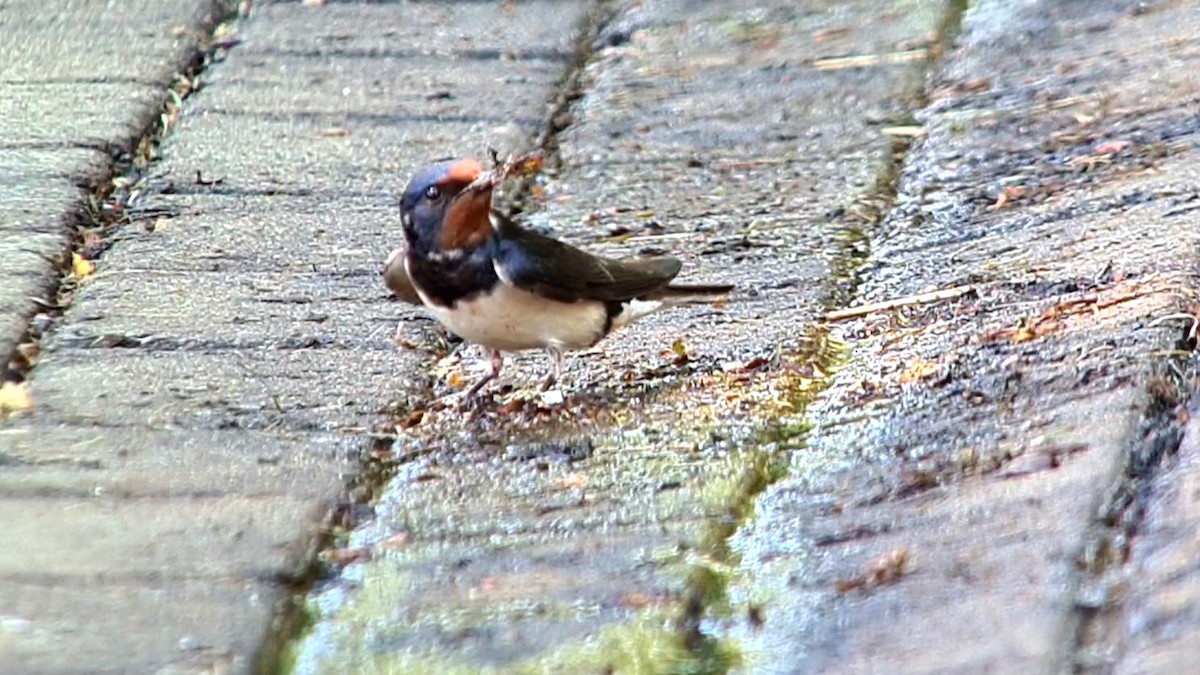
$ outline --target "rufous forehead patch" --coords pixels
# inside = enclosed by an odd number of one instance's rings
[[[460,182],[466,184],[471,183],[483,173],[484,169],[482,164],[479,160],[472,158],[464,158],[452,164],[447,171],[446,176],[443,182]]]

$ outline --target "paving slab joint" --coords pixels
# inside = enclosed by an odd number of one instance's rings
[[[904,162],[922,134],[898,134],[889,136],[891,148],[879,169],[872,187],[862,193],[851,206],[830,216],[843,220],[842,227],[834,229],[837,239],[832,248],[829,277],[833,282],[822,300],[825,310],[830,311],[849,306],[857,295],[861,282],[860,274],[870,255],[872,241],[885,233],[888,218],[898,194]],[[936,30],[927,50],[928,55],[917,76],[924,80],[936,72],[942,60],[962,31],[964,16],[970,0],[947,0]],[[921,127],[918,113],[928,106],[930,90],[927,80],[923,86],[915,87],[909,102],[910,109],[888,120],[888,126],[899,128]]]
[[[752,462],[722,517],[717,517],[706,537],[706,557],[717,563],[697,565],[687,582],[682,613],[675,624],[693,654],[710,665],[721,665],[714,660],[714,642],[703,633],[704,622],[727,605],[724,583],[712,575],[712,569],[732,568],[728,542],[751,515],[758,495],[787,474],[785,454],[803,446],[808,432],[807,407],[830,385],[847,348],[832,336],[827,324],[821,323],[809,327],[800,339],[798,349],[788,357],[792,372],[814,374],[791,377],[784,387],[794,414],[769,421],[760,437],[762,461]],[[829,271],[819,303],[827,312],[849,306],[858,295],[863,267],[870,255],[871,241],[881,234],[897,198],[904,162],[919,135],[889,135],[890,146],[879,167],[874,182],[851,205],[829,216],[842,221],[841,226],[832,228],[836,236],[831,249]],[[928,51],[928,57],[916,75],[924,82],[935,71],[961,31],[968,0],[948,0]],[[911,109],[889,121],[889,126],[904,127],[918,125],[916,113],[928,104],[928,85],[915,87],[909,103]]]
[[[1197,388],[1196,335],[1194,326],[1190,321],[1183,329],[1172,350],[1148,367],[1144,387],[1146,402],[1141,421],[1131,447],[1124,453],[1075,557],[1071,613],[1067,622],[1067,647],[1062,672],[1083,673],[1110,672],[1119,657],[1126,630],[1124,600],[1131,592],[1127,565],[1131,560],[1131,544],[1145,520],[1155,481],[1164,459],[1177,453]]]
[[[70,307],[77,291],[95,271],[103,254],[119,230],[139,222],[149,229],[159,214],[140,209],[138,202],[149,190],[144,180],[159,157],[159,146],[176,124],[186,99],[201,88],[203,72],[237,42],[232,37],[239,8],[235,0],[213,0],[204,13],[190,29],[189,40],[181,52],[169,80],[158,83],[162,88],[158,103],[138,113],[132,125],[134,131],[127,137],[105,144],[104,149],[110,160],[100,170],[80,178],[81,197],[73,212],[64,215],[65,231],[61,255],[47,262],[54,272],[44,296],[36,301],[39,308],[32,316],[24,317],[26,329],[12,353],[6,356],[0,381],[22,383],[33,377],[41,347]]]
[[[371,516],[363,515],[382,494],[395,466],[381,459],[397,439],[395,434],[379,432],[369,435],[359,470],[349,476],[346,485],[327,513],[322,516],[303,553],[297,557],[297,567],[289,573],[274,580],[287,590],[274,612],[254,658],[252,672],[266,674],[291,672],[292,645],[311,629],[313,618],[306,605],[306,599],[316,583],[330,576],[334,566],[327,554],[340,545],[345,545],[345,536]],[[428,389],[432,396],[432,379],[424,378],[415,386]]]
[[[572,50],[572,56],[557,83],[551,89],[551,95],[546,104],[546,118],[531,142],[532,147],[541,151],[547,171],[553,172],[562,166],[558,137],[574,122],[573,106],[585,95],[587,87],[586,70],[601,48],[614,39],[607,32],[620,12],[617,0],[597,0],[580,21]],[[529,201],[537,176],[532,175],[511,183],[511,187],[506,187],[501,197],[515,214],[537,207]]]

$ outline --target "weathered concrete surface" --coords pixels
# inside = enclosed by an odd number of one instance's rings
[[[70,230],[81,208],[81,186],[103,178],[111,161],[110,155],[127,151],[147,119],[156,115],[174,75],[195,48],[196,35],[211,28],[212,0],[136,1],[109,8],[90,2],[13,0],[0,8],[0,261],[0,350],[5,362],[26,331],[27,318],[40,309],[34,300],[46,299],[57,285],[59,265],[69,256]]]
[[[373,553],[315,599],[329,617],[296,653],[315,672],[476,672],[490,664],[514,670],[651,672],[686,664],[720,671],[736,653],[745,672],[1023,672],[1079,665],[1135,672],[1180,672],[1196,637],[1189,562],[1191,445],[1157,473],[1156,455],[1178,440],[1178,353],[1194,286],[1196,163],[1195,1],[1128,6],[1113,2],[981,3],[933,87],[922,146],[908,157],[898,202],[873,253],[862,297],[873,301],[946,286],[970,287],[962,296],[842,324],[855,355],[817,411],[803,450],[793,407],[823,375],[793,356],[813,352],[818,302],[843,299],[847,228],[868,220],[892,146],[880,128],[902,125],[944,2],[860,2],[734,8],[719,2],[642,2],[619,6],[581,80],[586,96],[555,124],[562,168],[538,186],[531,221],[610,254],[667,251],[686,258],[685,278],[737,282],[742,291],[723,306],[689,308],[654,317],[571,364],[567,404],[547,411],[506,390],[498,401],[522,414],[468,425],[438,400],[474,358],[441,361],[391,345],[392,322],[407,310],[385,300],[376,270],[395,240],[394,195],[415,167],[434,156],[516,146],[544,129],[545,101],[569,62],[584,3],[258,4],[227,60],[208,72],[145,186],[154,192],[84,286],[33,374],[36,415],[0,428],[0,672],[246,671],[289,576],[307,557],[313,517],[328,510],[384,406],[400,398],[395,447],[371,446],[401,474],[376,505],[376,519],[348,541]],[[43,216],[77,204],[74,170],[104,166],[104,154],[41,145],[8,154],[0,165],[52,195],[27,213]],[[750,510],[741,501],[785,454],[792,474],[767,492],[730,555],[724,537]],[[897,584],[840,592],[883,555],[900,550],[910,562]],[[137,126],[83,114],[69,133],[101,145]],[[13,246],[61,256],[64,239],[53,227]],[[505,380],[531,383],[547,364],[536,356],[518,358]],[[707,610],[701,627],[673,621],[695,599]],[[10,2],[0,10],[0,44],[15,43]],[[680,642],[691,633],[732,637],[732,646]],[[20,292],[43,296],[53,276],[41,262],[39,282]],[[167,81],[133,74],[121,92]],[[51,138],[59,126],[37,120],[29,137]]]
[[[0,672],[246,672],[288,587],[280,582],[309,560],[315,517],[328,512],[358,461],[367,430],[420,362],[420,352],[399,352],[391,342],[395,321],[405,310],[388,302],[377,271],[398,237],[394,198],[414,169],[434,156],[482,152],[487,142],[515,146],[539,131],[552,87],[568,63],[581,4],[522,3],[538,20],[494,6],[332,4],[326,7],[257,3],[226,62],[209,69],[143,186],[148,190],[135,222],[121,230],[48,343],[31,379],[36,412],[0,431],[0,522],[6,523],[0,566]],[[134,104],[113,95],[125,114],[107,125],[63,126],[63,146],[118,137]],[[87,25],[94,15],[65,5],[57,23],[98,41],[93,70],[108,59],[101,40]],[[167,3],[137,4],[120,20],[133,31],[152,32]],[[65,183],[73,165],[15,174],[29,186],[57,171]],[[141,40],[102,24],[115,43]],[[132,69],[125,81],[159,80]],[[17,17],[9,3],[0,12],[6,22]],[[63,189],[64,208],[80,196]],[[40,132],[49,139],[57,128],[47,121]],[[29,106],[58,104],[31,96]],[[0,106],[15,105],[6,90]],[[167,37],[178,19],[161,26]]]
[[[515,672],[660,672],[686,662],[706,673],[729,667],[722,654],[701,657],[685,650],[671,621],[699,588],[695,574],[712,574],[719,595],[720,542],[712,530],[736,519],[743,484],[770,472],[771,453],[753,441],[758,418],[778,416],[787,395],[779,373],[788,367],[777,355],[806,348],[803,332],[831,288],[829,257],[860,198],[870,192],[890,161],[891,143],[879,129],[905,112],[922,85],[920,59],[859,69],[817,69],[819,57],[904,52],[926,46],[943,12],[944,2],[906,3],[888,9],[871,2],[806,5],[771,1],[745,11],[721,2],[658,1],[624,4],[601,35],[581,80],[585,95],[571,110],[571,124],[556,140],[562,167],[541,184],[541,203],[527,218],[593,250],[620,255],[667,251],[686,260],[681,280],[737,282],[740,290],[722,307],[683,308],[649,318],[572,361],[566,377],[567,404],[546,412],[520,391],[499,398],[513,413],[469,421],[427,399],[450,393],[445,380],[463,370],[453,359],[440,364],[419,408],[420,423],[399,431],[400,475],[376,507],[376,520],[352,539],[350,547],[374,549],[374,561],[349,567],[342,578],[353,590],[335,586],[316,601],[328,618],[300,651],[301,672],[479,672],[490,667]],[[519,388],[536,381],[547,366],[544,355],[520,355],[502,378]],[[682,339],[689,358],[680,365],[671,344]]]
[[[880,301],[936,289],[966,287],[959,297],[875,313],[843,325],[854,357],[816,409],[810,450],[795,454],[791,474],[764,493],[755,519],[733,542],[742,555],[740,602],[757,605],[766,623],[738,633],[750,648],[750,672],[1049,672],[1120,668],[1128,672],[1194,671],[1194,572],[1175,588],[1168,580],[1192,544],[1184,520],[1195,518],[1188,453],[1156,479],[1183,513],[1152,509],[1149,526],[1158,539],[1128,551],[1159,456],[1177,443],[1180,393],[1193,341],[1186,338],[1196,300],[1196,231],[1193,204],[1200,184],[1199,82],[1192,66],[1200,48],[1199,3],[1169,2],[1135,7],[1119,2],[983,2],[968,13],[963,36],[934,81],[930,105],[919,115],[928,138],[906,158],[897,203],[873,249],[861,300]],[[907,571],[896,583],[855,587],[882,557],[907,555]],[[1124,597],[1141,609],[1126,615]],[[1120,658],[1131,634],[1133,651]]]
[[[128,152],[159,111],[174,76],[197,51],[197,39],[213,29],[214,2],[196,0],[128,2],[109,5],[81,2],[16,0],[0,6],[0,261],[0,346],[7,382],[17,376],[8,367],[17,342],[28,339],[28,320],[42,308],[36,301],[54,299],[62,265],[68,264],[71,240],[86,198],[85,187],[104,181],[113,160]],[[201,606],[212,604],[219,594],[190,581],[182,566],[172,588],[127,583],[130,578],[162,575],[161,560],[145,554],[178,524],[151,498],[117,518],[105,518],[106,499],[95,499],[110,485],[111,477],[97,478],[95,462],[116,449],[86,444],[82,435],[65,438],[49,433],[5,428],[0,431],[0,516],[6,544],[0,548],[0,673],[105,671],[118,663],[125,667],[145,666],[146,636],[153,634],[165,607],[187,608],[176,612],[174,642],[194,629]],[[94,544],[104,538],[121,551],[120,559],[98,555]],[[151,467],[160,491],[170,490],[170,474]],[[127,439],[136,447],[144,438]]]
[[[1185,435],[1175,456],[1167,459],[1163,471],[1155,480],[1147,507],[1146,520],[1133,543],[1132,561],[1127,571],[1130,593],[1125,597],[1113,627],[1126,639],[1113,672],[1125,674],[1178,672],[1190,668],[1200,650],[1200,587],[1197,583],[1197,562],[1200,558],[1200,517],[1200,474],[1200,418],[1193,402],[1189,409],[1190,418],[1185,428]],[[1119,656],[1116,649],[1107,656]]]

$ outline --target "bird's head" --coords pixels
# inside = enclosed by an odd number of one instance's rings
[[[482,163],[472,158],[438,162],[424,169],[409,182],[400,204],[402,222],[410,249],[427,252],[444,252],[469,250],[485,244],[492,235],[490,212],[493,185],[487,182],[477,185],[471,185],[485,171]]]

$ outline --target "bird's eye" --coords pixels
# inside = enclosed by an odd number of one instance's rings
[[[431,185],[426,189],[425,193],[425,197],[427,200],[434,201],[441,197],[441,192],[439,188],[435,185]]]

